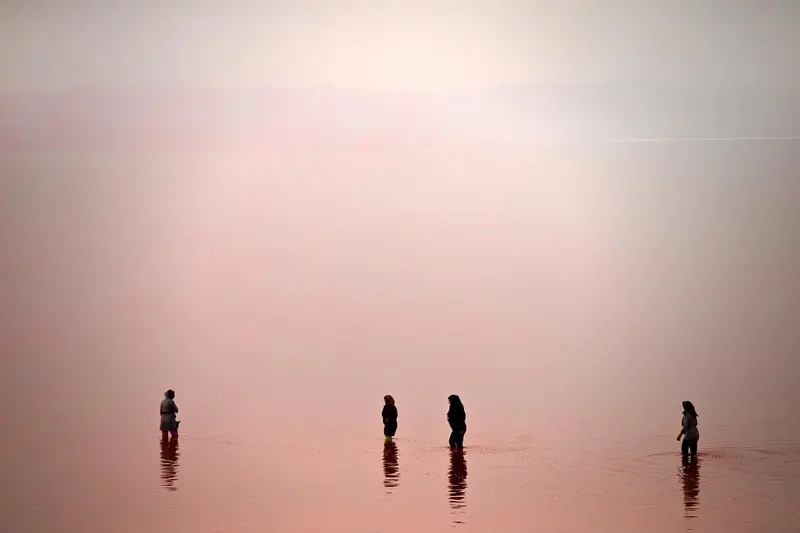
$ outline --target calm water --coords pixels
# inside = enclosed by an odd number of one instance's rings
[[[624,147],[567,154],[320,154],[267,157],[62,154],[3,155],[0,188],[0,334],[3,423],[0,529],[4,532],[388,532],[489,531],[493,532],[800,532],[800,426],[797,415],[800,290],[800,187],[797,143]],[[693,399],[700,413],[701,455],[694,463],[681,460],[677,441],[683,399]],[[156,406],[166,388],[175,388],[183,422],[179,445],[160,444]],[[447,450],[446,397],[460,393],[467,409],[469,430],[463,455]],[[379,413],[384,393],[396,397],[401,418],[395,444],[383,445]]]

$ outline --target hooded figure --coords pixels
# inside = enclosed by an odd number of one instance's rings
[[[392,439],[396,433],[398,424],[397,425],[398,412],[395,405],[395,401],[391,395],[386,395],[384,398],[385,404],[382,410],[382,418],[384,426],[384,434],[387,441]]]
[[[452,395],[448,397],[450,405],[447,415],[448,422],[452,431],[449,440],[449,444],[451,448],[455,448],[462,449],[464,436],[467,430],[466,423],[466,415],[464,407],[458,395]]]
[[[174,440],[178,437],[178,429],[179,423],[176,418],[178,412],[178,408],[174,400],[175,396],[175,391],[170,389],[164,393],[165,397],[160,406],[160,417],[161,415],[160,430],[162,433],[162,439],[167,440],[170,434]]]

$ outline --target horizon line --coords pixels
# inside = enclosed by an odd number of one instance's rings
[[[528,82],[502,83],[480,87],[471,87],[456,89],[397,89],[374,87],[360,87],[324,82],[300,85],[264,84],[219,85],[205,82],[179,81],[168,82],[116,83],[105,82],[91,83],[80,83],[53,89],[34,88],[9,90],[0,90],[0,95],[48,94],[52,95],[65,94],[84,89],[103,89],[107,90],[124,89],[176,89],[181,88],[202,89],[219,92],[243,90],[257,90],[296,91],[319,90],[347,91],[371,94],[442,95],[469,94],[500,90],[551,87],[573,88],[582,87],[609,88],[666,88],[679,90],[684,89],[750,90],[783,91],[800,91],[800,84],[791,84],[779,85],[773,84],[712,82],[708,83],[681,83],[644,81],[628,82]]]

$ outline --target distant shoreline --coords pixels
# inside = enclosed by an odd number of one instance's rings
[[[271,87],[231,89],[192,86],[146,87],[77,87],[64,92],[0,94],[0,149],[42,148],[235,149],[354,147],[369,149],[409,146],[513,146],[576,143],[610,143],[796,141],[800,136],[800,88],[562,85],[527,85],[446,94],[384,93],[324,86],[295,89]]]

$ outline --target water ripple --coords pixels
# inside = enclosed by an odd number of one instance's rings
[[[384,486],[387,494],[391,494],[393,489],[399,486],[399,471],[398,452],[397,443],[390,441],[384,444],[383,456]]]
[[[178,479],[179,456],[180,457],[178,439],[173,439],[169,440],[161,440],[160,445],[161,486],[169,491],[177,491],[176,483]]]
[[[466,453],[462,450],[451,450],[450,465],[448,472],[448,482],[449,502],[452,510],[456,513],[463,513],[466,506],[467,470]],[[454,519],[453,525],[464,523],[460,520]]]
[[[684,456],[678,472],[678,476],[682,486],[684,498],[684,517],[687,519],[693,519],[697,517],[697,512],[699,504],[700,484],[700,466],[701,460],[697,457],[692,457]]]

